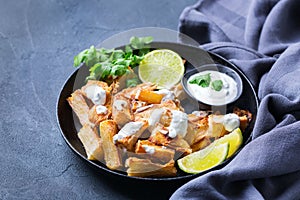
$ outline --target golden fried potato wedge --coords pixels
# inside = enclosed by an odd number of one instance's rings
[[[89,114],[89,120],[94,124],[97,126],[99,126],[100,122],[106,120],[110,118],[112,113],[110,105],[106,106],[98,105],[94,105],[89,111],[88,116]]]
[[[145,102],[149,104],[160,104],[162,99],[164,95],[162,94],[158,94],[153,91],[145,90],[141,90],[138,96],[138,100],[141,101]]]
[[[85,100],[81,91],[79,90],[75,90],[71,95],[71,97],[68,97],[67,100],[69,104],[72,108],[79,120],[82,126],[86,124],[92,125],[90,121],[88,116],[89,110],[89,108]]]
[[[213,139],[205,135],[203,135],[201,139],[199,137],[199,140],[191,145],[192,150],[193,152],[197,151],[206,147],[210,144],[212,143]]]
[[[174,165],[175,164],[174,160],[172,160],[166,164],[163,165],[151,162],[151,160],[147,159],[142,159],[134,157],[131,157],[126,160],[125,165],[127,168],[128,166],[127,172],[128,176],[147,177],[163,177],[161,176],[167,177],[171,177],[176,176],[177,171]]]
[[[217,120],[215,119],[219,117],[221,118],[224,116],[220,115],[215,115],[213,114],[208,116],[208,123],[209,127],[207,132],[207,136],[216,139],[221,137],[228,133],[225,128],[223,123],[221,122],[216,122]]]
[[[105,120],[100,123],[100,128],[99,126],[100,131],[100,135],[103,142],[102,143],[104,154],[104,159],[108,168],[113,170],[122,168],[122,160],[119,151],[118,147],[114,144],[113,140],[113,136],[117,133],[117,125],[115,121],[111,120]]]
[[[142,158],[148,159],[155,163],[165,164],[171,161],[174,157],[175,151],[164,146],[158,146],[147,140],[139,140],[137,143],[135,150],[135,154],[136,152],[138,156]]]
[[[148,123],[145,121],[139,121],[137,122],[130,122],[124,125],[120,131],[113,137],[114,143],[116,143],[119,147],[124,148],[125,148],[129,151],[134,151],[135,145],[138,139],[148,127]]]
[[[83,145],[87,155],[87,158],[90,160],[95,160],[102,161],[104,156],[102,145],[102,142],[100,138],[94,129],[93,129],[87,124],[85,124],[80,130],[78,133],[78,136]]]
[[[92,85],[96,85],[102,88],[108,93],[110,93],[112,89],[113,88],[109,87],[107,83],[102,81],[92,80],[88,80],[88,81],[81,89],[82,93],[86,96],[86,92],[85,92],[87,88],[88,87]]]
[[[192,150],[189,144],[184,139],[179,136],[176,137],[171,140],[170,141],[167,146],[168,147],[174,149],[176,152],[176,157],[180,157],[185,156],[193,152],[192,151]]]
[[[130,106],[130,100],[120,94],[118,94],[113,97],[112,106],[112,118],[117,124],[119,128],[121,128],[127,123],[133,120],[133,117]]]
[[[118,94],[122,94],[125,97],[129,99],[138,99],[139,93],[143,90],[152,91],[156,89],[158,87],[155,84],[151,83],[144,83],[140,84],[135,87],[133,87],[127,88],[123,90]]]
[[[203,118],[199,118],[194,116],[195,115],[189,114],[191,115],[188,115],[189,120],[188,121],[188,126],[187,133],[184,138],[188,143],[190,145],[191,145],[197,142],[202,139],[203,136],[206,135],[208,128],[209,128],[208,123],[208,119],[207,117]]]

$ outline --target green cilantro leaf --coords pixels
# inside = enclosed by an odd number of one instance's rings
[[[125,74],[127,70],[127,67],[123,65],[115,65],[112,67],[111,74],[114,76],[121,76]]]
[[[222,80],[216,80],[212,82],[212,86],[215,91],[220,91],[222,89],[223,85],[223,84]]]
[[[130,44],[134,49],[138,49],[149,48],[150,46],[146,44],[150,44],[153,40],[153,37],[140,37],[142,38],[136,37],[131,37],[130,40]]]
[[[149,36],[147,37],[145,37],[141,38],[141,41],[145,44],[149,44],[153,41],[153,37]]]
[[[126,45],[125,48],[125,53],[130,54],[133,52],[132,48],[128,45]]]
[[[191,84],[196,84],[202,87],[208,87],[210,83],[211,80],[210,73],[206,73],[208,74],[200,75],[195,77],[190,81],[188,82]]]
[[[89,51],[87,50],[85,50],[81,52],[76,56],[74,58],[74,66],[76,67],[80,65],[81,63],[85,61],[87,52]]]

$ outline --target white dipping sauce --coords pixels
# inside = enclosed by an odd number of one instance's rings
[[[190,77],[187,81],[187,86],[189,91],[195,98],[204,103],[211,105],[222,105],[226,104],[230,102],[237,96],[237,92],[238,90],[236,81],[231,77],[223,73],[216,71],[211,70],[207,70],[195,74]],[[197,85],[199,84],[194,84],[188,83],[192,80],[197,77],[201,75],[207,75],[205,74],[210,74],[211,81],[209,82],[211,83],[216,80],[221,80],[223,83],[222,89],[219,91],[214,90],[210,83],[209,87],[204,87]]]

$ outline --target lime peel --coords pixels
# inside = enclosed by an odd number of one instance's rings
[[[229,148],[227,158],[231,157],[240,147],[243,141],[243,137],[240,128],[238,128],[236,129],[230,133],[216,140],[217,143],[222,144],[228,142],[229,144]]]

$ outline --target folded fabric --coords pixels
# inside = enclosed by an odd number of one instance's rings
[[[179,30],[198,41],[204,49],[214,52],[228,59],[243,71],[250,80],[258,94],[260,101],[256,122],[253,132],[252,141],[246,145],[232,161],[222,169],[210,172],[191,181],[181,187],[172,195],[171,199],[285,199],[300,199],[300,72],[300,0],[294,0],[221,0],[200,0],[197,4],[185,9],[180,18]]]

